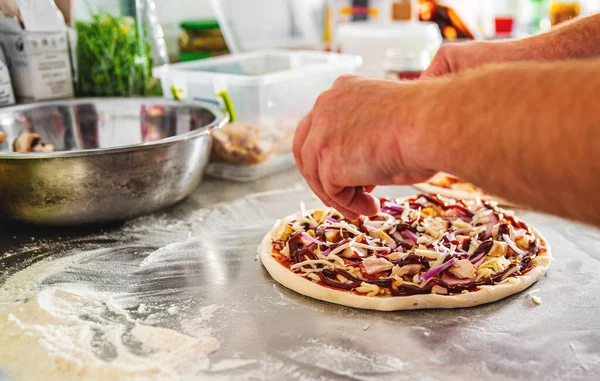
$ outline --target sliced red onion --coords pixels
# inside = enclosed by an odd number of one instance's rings
[[[383,208],[384,208],[395,211],[396,212],[402,213],[404,210],[404,208],[402,206],[388,202],[384,202],[383,204]]]
[[[445,270],[454,264],[457,260],[457,258],[453,258],[438,267],[437,267],[428,271],[418,278],[422,281],[426,281],[437,275]]]
[[[326,243],[321,241],[314,238],[308,234],[304,232],[301,232],[300,234],[302,238],[310,242],[311,243],[322,245],[329,245]]]
[[[391,234],[392,237],[398,241],[402,241],[404,240],[404,236],[403,238],[399,231],[395,231],[395,232]]]
[[[386,214],[390,215],[395,218],[402,213],[396,210],[384,207],[382,207],[381,212]]]
[[[331,217],[326,217],[326,221],[330,222],[331,223],[339,223],[339,221]]]
[[[322,253],[322,255],[327,256],[328,256],[331,251],[332,251],[331,248],[328,248],[327,250]]]
[[[414,246],[414,243],[410,240],[406,238],[405,238],[400,234],[401,233],[397,231],[391,234],[391,236],[398,242],[400,242],[411,247]]]
[[[471,259],[470,260],[474,267],[477,268],[482,264],[485,259],[487,255],[485,252],[484,252]]]
[[[504,240],[511,249],[519,255],[522,256],[524,256],[528,254],[529,253],[519,248],[516,244],[507,234],[503,234],[502,236]]]
[[[316,246],[316,242],[310,242],[307,246],[306,244],[306,248],[310,248],[314,246],[315,244]]]
[[[448,206],[448,209],[451,209],[456,212],[459,216],[464,217],[471,219],[474,215],[473,213],[466,208],[456,204],[455,204]]]
[[[410,230],[406,230],[404,231],[408,238],[415,244],[417,244],[418,239],[414,233],[413,234]]]
[[[493,213],[489,216],[490,220],[489,222],[488,222],[486,231],[484,236],[484,240],[489,238],[492,237],[492,230],[495,225],[499,222],[499,220],[495,213]]]

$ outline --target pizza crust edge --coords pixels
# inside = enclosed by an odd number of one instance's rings
[[[450,189],[426,183],[419,183],[411,185],[412,187],[424,193],[432,194],[438,194],[443,197],[451,198],[457,200],[463,199],[468,200],[472,200],[479,199],[483,201],[493,201],[497,202],[499,206],[519,207],[519,205],[498,197],[490,195],[483,195],[476,193],[468,192],[457,190]]]
[[[524,290],[539,280],[549,267],[552,258],[551,249],[546,240],[536,229],[532,227],[535,234],[543,243],[547,250],[545,254],[537,257],[541,259],[539,264],[526,274],[516,278],[512,278],[506,283],[490,286],[480,286],[478,291],[465,294],[447,295],[428,294],[399,297],[370,297],[324,287],[300,276],[283,266],[272,257],[272,242],[275,232],[288,222],[298,217],[300,213],[297,213],[277,221],[271,230],[266,234],[258,248],[258,253],[263,265],[274,280],[285,287],[305,296],[328,302],[355,308],[383,311],[389,311],[442,308],[459,308],[470,307],[494,302],[520,292]]]

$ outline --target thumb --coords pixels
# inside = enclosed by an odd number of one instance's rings
[[[428,78],[437,77],[443,75],[448,74],[452,72],[452,68],[450,62],[449,54],[450,46],[446,45],[441,47],[436,54],[428,68],[422,74],[421,78]]]
[[[423,72],[420,78],[432,78],[440,76],[451,73],[450,65],[449,64],[445,57],[438,58],[437,54],[434,59],[427,69]]]

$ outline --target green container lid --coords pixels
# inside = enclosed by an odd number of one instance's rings
[[[193,31],[197,31],[215,29],[219,29],[219,24],[217,20],[206,19],[204,20],[188,20],[180,22],[180,27],[183,29]]]
[[[226,51],[221,51],[219,52],[180,52],[179,56],[179,60],[182,62],[192,61],[209,58],[221,55],[227,54],[230,52]]]

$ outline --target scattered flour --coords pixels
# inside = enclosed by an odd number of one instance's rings
[[[229,359],[227,360],[223,360],[213,364],[210,367],[210,371],[215,372],[220,372],[227,371],[247,366],[247,365],[256,364],[257,360],[230,359]]]
[[[43,285],[42,280],[94,253],[38,263],[12,276],[0,288],[0,368],[10,377],[18,381],[41,380],[51,381],[88,380],[179,380],[211,369],[207,355],[219,348],[220,342],[211,336],[196,337],[171,330],[142,324],[135,320],[114,301],[114,295],[71,285]],[[204,313],[211,316],[217,308],[208,305]],[[138,312],[146,309],[140,305]]]
[[[208,322],[212,319],[215,313],[220,310],[224,306],[214,304],[201,307],[199,311],[195,312],[193,318],[185,319],[181,320],[181,327],[184,333],[196,335],[200,333],[207,335],[213,330],[208,326]]]

